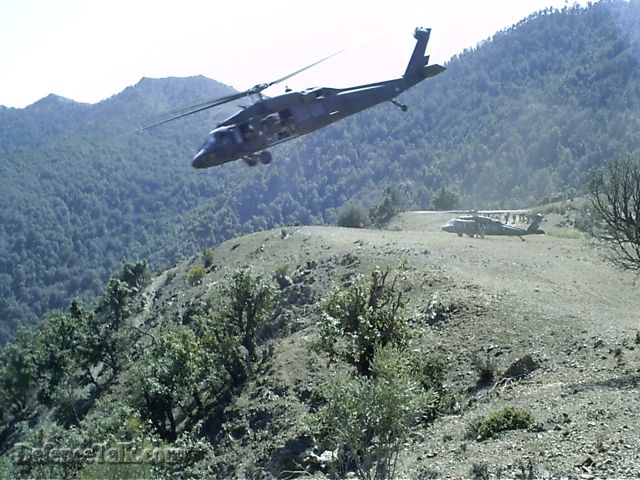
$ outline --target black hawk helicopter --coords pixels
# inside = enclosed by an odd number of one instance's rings
[[[261,95],[262,91],[326,60],[341,52],[334,54],[275,81],[257,85],[247,90],[219,98],[187,108],[185,112],[162,121],[143,127],[140,131],[249,96],[257,98],[256,102],[218,124],[208,135],[200,151],[195,156],[191,164],[196,168],[206,168],[223,164],[241,158],[250,166],[254,166],[259,162],[266,164],[271,163],[272,155],[267,149],[273,146],[309,133],[349,116],[388,100],[406,112],[407,106],[395,101],[396,96],[420,82],[440,73],[446,69],[438,64],[428,65],[429,56],[424,56],[431,29],[416,28],[414,35],[417,42],[404,75],[400,78],[341,89],[316,87],[297,92],[289,92],[271,98]]]
[[[443,231],[456,234],[461,237],[465,234],[471,237],[482,237],[490,235],[516,236],[523,240],[522,236],[536,234],[545,234],[539,227],[543,217],[540,213],[533,215],[531,224],[526,228],[527,229],[504,223],[497,219],[478,214],[463,216],[449,220],[446,224],[441,227]]]

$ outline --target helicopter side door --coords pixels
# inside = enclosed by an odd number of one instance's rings
[[[238,124],[236,129],[234,129],[234,138],[242,151],[247,154],[255,152],[266,147],[265,131],[258,131],[251,122],[244,122]]]

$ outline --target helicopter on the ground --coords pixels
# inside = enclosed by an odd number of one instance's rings
[[[530,225],[526,229],[504,223],[499,220],[488,216],[474,214],[459,217],[449,220],[446,224],[442,226],[442,230],[446,232],[455,233],[461,237],[466,234],[471,237],[482,237],[489,235],[517,236],[524,241],[523,235],[540,234],[545,234],[539,227],[544,217],[539,213],[532,216]]]
[[[297,92],[288,92],[271,98],[261,95],[262,91],[330,58],[334,54],[273,82],[257,85],[245,91],[226,96],[187,108],[183,113],[142,128],[142,130],[162,124],[248,96],[257,98],[256,102],[218,124],[208,135],[202,147],[193,159],[192,164],[194,168],[206,168],[223,164],[241,158],[250,166],[255,166],[259,161],[264,164],[271,163],[272,155],[267,149],[273,146],[319,129],[344,118],[388,100],[406,112],[407,106],[395,101],[396,96],[425,79],[440,73],[446,69],[438,64],[428,65],[429,57],[424,55],[430,35],[430,29],[416,28],[414,35],[417,41],[404,75],[400,78],[341,89],[331,88],[313,88]]]

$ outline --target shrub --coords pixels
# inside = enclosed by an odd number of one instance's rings
[[[433,395],[433,403],[428,406],[422,413],[423,420],[427,421],[431,421],[435,419],[438,413],[446,412],[452,410],[455,403],[455,397],[447,392],[444,385],[447,372],[447,366],[443,358],[432,354],[424,354],[419,351],[405,352],[409,370],[413,378],[423,389],[426,392]]]
[[[401,293],[396,286],[397,274],[392,281],[388,279],[390,271],[377,268],[372,273],[369,280],[361,279],[345,290],[335,291],[323,304],[319,347],[333,357],[338,357],[355,366],[360,374],[366,375],[370,374],[370,365],[377,349],[386,345],[405,346],[409,336],[408,324],[404,315],[404,301]]]
[[[385,189],[381,203],[371,209],[370,216],[373,222],[377,226],[381,226],[385,225],[399,212],[401,200],[399,191],[391,186]]]
[[[471,431],[475,430],[475,439],[482,440],[490,438],[500,432],[504,431],[529,428],[534,422],[533,417],[529,411],[513,406],[507,406],[488,415],[474,426]]]
[[[177,274],[177,270],[174,268],[173,268],[166,271],[166,276],[165,285],[167,285],[175,278]]]
[[[202,253],[202,257],[204,265],[205,268],[209,268],[213,265],[214,255],[213,249],[209,248],[205,248]]]
[[[350,203],[342,206],[337,217],[337,225],[342,227],[357,228],[364,228],[370,225],[370,220],[368,212],[365,207],[358,203]]]
[[[484,357],[475,354],[472,358],[473,365],[478,375],[477,384],[478,387],[484,387],[492,384],[494,381],[497,369],[495,360],[488,354]]]
[[[254,274],[250,268],[245,268],[233,272],[220,293],[223,300],[221,311],[224,320],[241,339],[243,345],[247,350],[251,358],[255,358],[256,342],[256,332],[272,314],[274,310],[276,298],[275,287],[261,275]]]
[[[475,480],[487,480],[491,477],[489,475],[488,464],[485,462],[473,462],[471,469],[471,477]]]
[[[146,261],[141,261],[134,263],[125,263],[117,277],[120,280],[126,283],[128,287],[135,291],[139,290],[148,283],[151,277],[151,274]]]
[[[450,190],[445,186],[442,186],[438,192],[435,196],[432,201],[432,205],[433,210],[443,211],[444,210],[451,210],[457,208],[459,204],[459,196],[454,192]]]
[[[177,419],[174,414],[178,405],[184,405],[191,396],[197,396],[200,382],[202,382],[211,366],[208,361],[207,354],[199,339],[187,326],[165,332],[158,340],[153,349],[137,366],[134,373],[138,395],[137,401],[141,415],[150,421],[158,433],[166,440],[173,441],[177,438]]]
[[[196,265],[190,269],[187,275],[187,280],[190,285],[194,286],[200,283],[204,277],[206,272],[204,267],[201,265]]]
[[[276,266],[275,271],[276,276],[287,276],[289,273],[289,265],[285,263],[281,263]]]
[[[432,403],[433,396],[425,392],[410,374],[405,355],[393,347],[377,350],[371,366],[372,375],[368,377],[357,375],[340,376],[327,385],[322,393],[327,403],[314,417],[316,431],[331,451],[337,451],[337,459],[333,465],[335,477],[343,478],[349,468],[355,468],[359,478],[394,478],[398,454],[407,438],[411,428],[419,418],[426,405]]]

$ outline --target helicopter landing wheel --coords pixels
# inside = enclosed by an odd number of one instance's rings
[[[243,157],[243,159],[248,166],[253,167],[257,165],[258,161],[258,159],[256,155],[253,155],[249,156]]]
[[[266,151],[262,151],[259,155],[260,162],[265,165],[269,164],[272,161],[272,157],[271,153],[265,150]]]
[[[408,109],[407,105],[403,104],[400,103],[393,99],[389,100],[389,101],[401,109],[402,112],[406,112]]]

